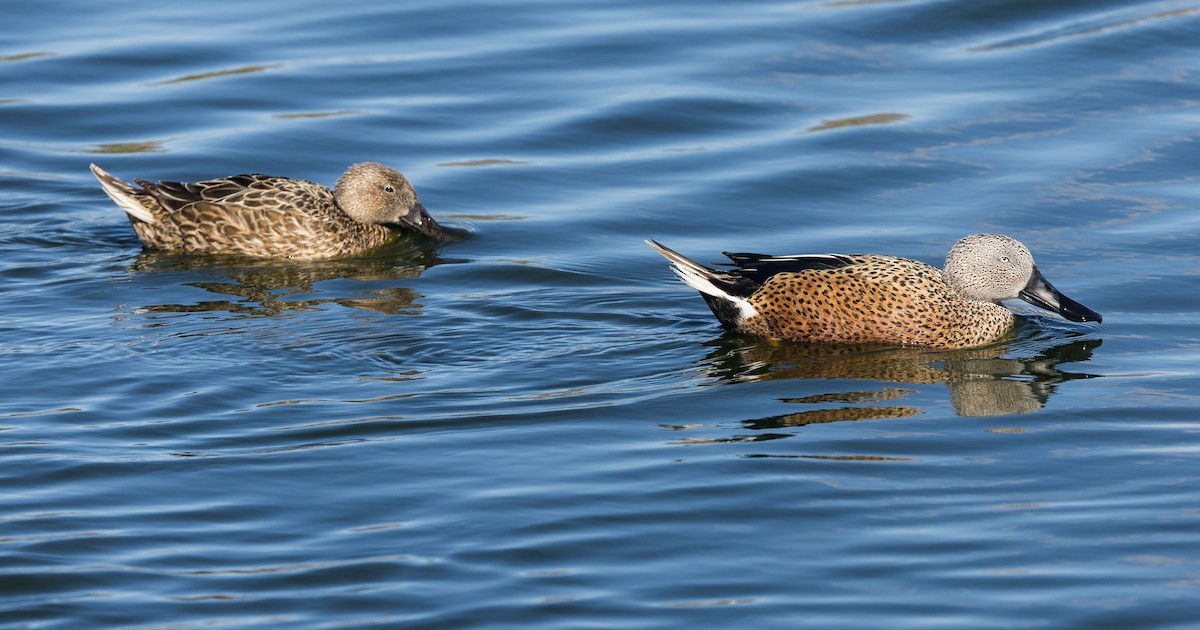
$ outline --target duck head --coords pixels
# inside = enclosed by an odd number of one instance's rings
[[[946,257],[943,276],[948,285],[961,296],[969,300],[996,303],[1011,299],[1020,299],[1076,322],[1102,322],[1102,315],[1064,295],[1048,282],[1038,269],[1029,250],[1020,242],[1010,237],[996,234],[972,234],[958,241]]]
[[[453,232],[438,224],[427,212],[410,182],[399,171],[380,163],[369,162],[351,165],[339,179],[334,190],[334,197],[340,208],[359,222],[394,226],[412,230],[439,241],[450,240],[454,236]]]

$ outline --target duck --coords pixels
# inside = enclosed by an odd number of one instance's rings
[[[454,232],[438,224],[425,209],[410,181],[396,169],[377,162],[353,163],[338,180],[333,190],[311,181],[258,174],[243,174],[195,182],[148,181],[136,178],[131,185],[91,163],[91,170],[110,199],[125,212],[144,247],[150,250],[239,255],[266,258],[315,259],[354,255],[383,245],[395,238],[396,228],[419,233],[440,242],[453,239]]]
[[[818,343],[872,343],[952,349],[981,346],[1001,340],[1015,328],[1015,314],[1002,303],[1009,300],[1021,300],[1074,322],[1102,322],[1102,315],[1062,294],[1040,273],[1028,248],[1014,238],[1000,234],[971,234],[957,241],[946,256],[943,269],[912,259],[874,254],[814,254],[782,256],[724,252],[734,269],[719,270],[706,267],[651,239],[645,242],[668,260],[673,271],[687,285],[700,292],[721,325],[728,331],[784,340]]]

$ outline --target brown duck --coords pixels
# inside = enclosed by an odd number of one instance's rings
[[[1000,339],[1014,328],[1015,316],[1000,302],[1017,298],[1077,322],[1101,322],[1101,315],[1062,294],[1042,276],[1026,246],[1011,237],[995,234],[973,234],[958,241],[947,255],[943,271],[916,260],[871,254],[834,254],[779,256],[744,253],[726,253],[736,269],[718,270],[707,268],[658,243],[646,242],[671,262],[674,272],[688,285],[699,291],[723,326],[728,330],[780,339],[811,342],[863,342],[955,348],[978,346]]]
[[[351,255],[383,245],[396,236],[392,228],[409,229],[438,240],[448,240],[454,233],[436,223],[421,203],[412,185],[400,172],[380,163],[367,162],[351,165],[339,179],[333,190],[311,181],[255,174],[239,175],[191,183],[135,180],[136,186],[116,178],[92,163],[91,169],[110,198],[127,213],[134,229],[146,249],[308,259]]]

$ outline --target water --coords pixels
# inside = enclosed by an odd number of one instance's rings
[[[0,39],[0,566],[0,625],[23,628],[356,627],[1181,627],[1200,619],[1197,273],[1198,2],[649,2],[231,3],[37,3],[9,2]],[[955,239],[974,231],[1006,232],[1026,242],[1055,286],[1106,316],[1101,328],[1031,317],[1003,344],[961,352],[815,347],[722,335],[699,297],[676,281],[642,239],[652,237],[704,262],[730,251],[892,253],[937,263]],[[194,179],[257,171],[332,183],[348,163],[379,159],[406,172],[437,219],[471,231],[466,241],[437,248],[413,237],[367,257],[305,263],[147,254],[86,169],[94,161],[122,178]]]

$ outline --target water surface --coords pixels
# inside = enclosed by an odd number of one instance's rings
[[[588,2],[296,3],[17,3],[0,38],[0,305],[0,621],[21,628],[355,627],[1122,627],[1189,626],[1200,615],[1197,406],[1197,164],[1200,3],[933,1]],[[1053,284],[1106,317],[1104,326],[1079,326],[1033,314],[1004,342],[967,351],[815,346],[724,335],[697,294],[678,283],[642,239],[653,238],[707,263],[726,250],[774,253],[881,252],[938,263],[956,238],[987,230],[1024,240]],[[466,241],[440,247],[411,236],[382,251],[337,261],[293,262],[147,253],[88,173],[91,161],[124,178],[190,180],[257,171],[332,183],[350,162],[381,160],[406,172],[437,220],[470,230]]]

